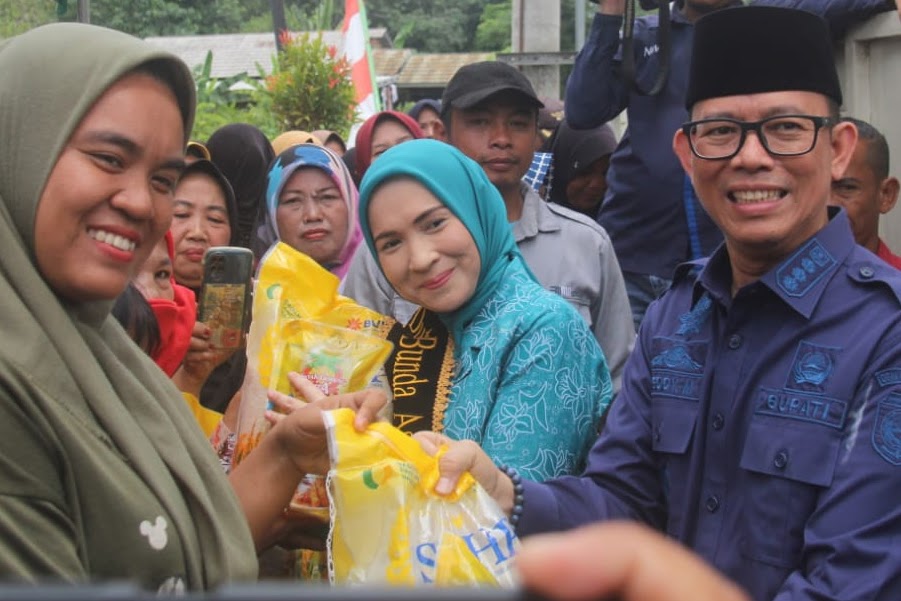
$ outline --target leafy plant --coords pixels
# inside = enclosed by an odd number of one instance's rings
[[[351,66],[346,58],[337,56],[337,49],[324,43],[320,35],[314,37],[304,34],[294,37],[284,31],[281,38],[282,50],[275,59],[273,73],[267,77],[265,89],[271,103],[271,109],[282,131],[297,129],[310,131],[318,129],[330,129],[346,137],[355,121],[354,87],[350,78]]]
[[[197,104],[195,122],[191,138],[203,142],[216,130],[227,124],[241,122],[255,125],[271,138],[280,133],[279,125],[272,115],[268,96],[260,83],[250,78],[243,72],[234,76],[218,79],[211,77],[213,58],[212,52],[208,52],[203,64],[195,66],[193,70],[197,93]]]
[[[195,66],[193,71],[197,92],[197,99],[198,103],[208,102],[216,105],[241,104],[249,101],[249,91],[255,86],[248,82],[248,75],[245,71],[225,78],[211,78],[213,56],[212,51],[208,51],[203,64]]]

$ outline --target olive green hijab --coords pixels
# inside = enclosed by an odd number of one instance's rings
[[[184,120],[186,141],[191,129],[194,107],[194,85],[189,70],[180,60],[131,36],[98,27],[72,23],[47,25],[0,43],[0,297],[0,389],[12,394],[24,413],[42,421],[42,415],[65,415],[86,424],[125,458],[171,516],[185,552],[185,578],[190,589],[208,588],[228,580],[253,578],[256,566],[249,530],[237,500],[215,456],[173,384],[130,339],[109,314],[112,301],[73,305],[65,303],[52,292],[36,267],[33,236],[37,204],[50,173],[68,139],[92,105],[114,82],[135,68],[151,61],[161,63],[166,81],[176,94]]]

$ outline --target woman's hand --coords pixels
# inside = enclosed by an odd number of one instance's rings
[[[688,550],[645,526],[623,522],[610,522],[585,527],[565,533],[527,537],[515,560],[525,587],[550,599],[560,601],[589,601],[610,596],[627,601],[750,601],[743,592]]]
[[[435,492],[442,495],[448,495],[453,492],[460,478],[465,472],[469,472],[486,492],[496,500],[502,509],[509,515],[513,508],[514,492],[512,482],[508,476],[498,468],[477,443],[469,440],[455,441],[444,435],[432,432],[417,432],[414,437],[426,453],[434,457],[442,446],[447,446],[447,451],[438,458],[438,465],[440,476],[435,488]]]
[[[321,411],[347,407],[355,411],[354,428],[359,431],[365,430],[368,425],[375,421],[378,413],[388,400],[382,390],[368,389],[355,393],[327,396],[306,378],[295,372],[290,372],[288,378],[300,398],[293,397],[269,390],[269,398],[282,413],[273,411],[267,412],[267,419],[275,425],[269,435],[276,437],[284,453],[293,458],[302,474],[325,474],[330,468],[327,438]]]
[[[198,397],[204,384],[214,369],[224,362],[234,353],[236,349],[223,350],[214,348],[209,341],[212,332],[203,322],[197,321],[194,325],[188,350],[182,364],[173,376],[173,381],[180,390]]]
[[[295,540],[293,544],[314,545],[316,531],[301,525],[288,523],[284,513],[302,477],[307,474],[325,474],[330,466],[327,437],[322,411],[340,408],[350,408],[356,412],[354,426],[360,432],[374,421],[377,413],[386,403],[386,396],[381,390],[369,389],[360,392],[327,397],[299,374],[291,373],[289,379],[304,401],[273,392],[269,396],[276,405],[291,412],[286,415],[270,416],[275,425],[259,444],[230,474],[229,478],[240,500],[258,551],[278,541]]]

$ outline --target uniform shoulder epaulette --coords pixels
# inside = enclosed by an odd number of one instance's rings
[[[901,271],[874,257],[873,259],[854,260],[848,264],[847,271],[848,277],[859,284],[870,287],[881,287],[891,292],[901,306]]]

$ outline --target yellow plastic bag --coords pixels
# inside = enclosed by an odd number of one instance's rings
[[[268,251],[261,261],[254,290],[251,325],[247,345],[248,368],[242,388],[242,398],[238,416],[237,441],[233,461],[235,466],[255,448],[270,426],[265,419],[265,411],[268,405],[267,388],[280,381],[284,385],[275,387],[283,392],[291,393],[286,384],[286,375],[278,372],[282,365],[272,359],[286,343],[285,335],[297,331],[292,323],[299,320],[312,321],[353,331],[359,334],[383,338],[393,321],[338,294],[339,279],[309,257],[286,244],[279,242]],[[377,366],[369,382],[343,389],[354,391],[370,386],[378,386],[390,394],[390,387],[381,367]],[[304,366],[285,366],[302,372]],[[360,365],[368,372],[371,364]]]
[[[452,495],[443,498],[432,491],[438,478],[437,459],[426,454],[414,439],[387,423],[374,423],[363,434],[355,431],[352,424],[354,415],[348,408],[325,413],[332,465],[328,478],[332,525],[328,546],[330,579],[337,584],[359,584],[467,586],[475,585],[513,587],[517,581],[512,559],[520,543],[506,517],[495,502],[469,474],[465,474]]]

